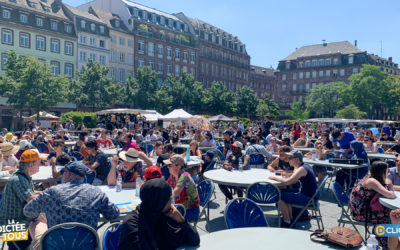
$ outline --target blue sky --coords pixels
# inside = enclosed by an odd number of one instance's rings
[[[251,56],[251,64],[266,67],[272,67],[276,68],[278,61],[284,58],[291,53],[298,47],[319,43],[324,39],[330,42],[347,40],[353,43],[357,39],[359,48],[370,53],[381,55],[381,40],[382,42],[383,57],[392,56],[395,62],[400,63],[400,19],[398,15],[400,11],[400,1],[396,0],[296,0],[204,0],[199,1],[189,0],[136,0],[135,2],[169,13],[184,12],[187,16],[199,18],[236,36],[246,44],[248,54]],[[63,2],[75,6],[89,1],[86,0],[63,0]]]

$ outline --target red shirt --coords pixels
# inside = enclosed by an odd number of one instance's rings
[[[112,143],[111,139],[108,138],[104,140],[101,138],[97,139],[96,141],[98,144],[99,148],[100,148],[102,144],[104,148],[108,148],[107,147],[108,144],[108,147],[112,147],[113,145],[113,141]]]

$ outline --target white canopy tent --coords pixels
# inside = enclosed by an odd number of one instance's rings
[[[182,126],[182,124],[190,118],[192,117],[192,115],[182,109],[176,109],[171,112],[159,118],[159,119],[164,121],[163,123],[163,127],[167,127],[173,124],[177,126]]]
[[[153,122],[158,122],[156,121],[160,120],[161,117],[163,117],[162,114],[159,113],[155,111],[155,113],[153,114],[145,114],[141,116],[144,116],[146,119],[146,121]],[[148,111],[152,111],[154,110],[150,110]]]

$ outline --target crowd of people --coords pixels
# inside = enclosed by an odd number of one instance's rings
[[[400,151],[399,134],[386,123],[378,132],[351,124],[339,128],[324,124],[272,122],[267,115],[263,121],[255,121],[246,127],[241,123],[214,123],[209,131],[185,127],[153,128],[136,128],[129,124],[108,130],[104,128],[84,129],[74,134],[73,129],[47,130],[32,127],[23,132],[12,133],[3,128],[0,139],[1,155],[0,169],[11,175],[7,183],[1,187],[0,221],[5,225],[10,218],[29,224],[30,240],[8,244],[12,250],[15,243],[21,248],[37,249],[41,237],[48,228],[64,222],[80,222],[97,229],[100,214],[109,221],[118,218],[119,210],[97,186],[102,185],[116,186],[120,174],[122,178],[122,187],[136,187],[136,181],[141,177],[145,178],[140,194],[142,203],[131,213],[124,218],[119,245],[122,250],[140,246],[144,248],[175,248],[181,245],[199,245],[199,235],[189,223],[197,220],[200,212],[198,192],[196,186],[203,178],[204,173],[216,167],[217,163],[221,163],[221,167],[229,171],[262,168],[277,174],[269,177],[284,184],[279,205],[283,216],[281,226],[289,227],[299,212],[291,205],[306,205],[328,172],[325,167],[316,165],[310,166],[304,162],[304,158],[315,158],[322,160],[329,158],[345,158],[362,160],[365,166],[355,173],[342,169],[336,172],[336,180],[351,196],[352,216],[359,221],[367,219],[375,224],[389,221],[389,211],[386,207],[368,212],[371,218],[365,218],[365,205],[377,194],[390,198],[394,197],[393,189],[400,190],[400,155],[395,162],[369,161],[368,154],[382,151],[388,154],[398,155]],[[41,165],[51,165],[53,178],[58,182],[44,182],[39,186],[32,183],[32,175],[38,172]],[[236,195],[242,197],[245,190],[234,186],[218,185],[221,191],[229,201]],[[185,160],[188,153],[201,161],[197,167],[188,167]],[[171,203],[183,204],[187,210],[184,218]],[[176,147],[183,140],[188,141],[189,151]],[[394,146],[380,148],[376,142],[393,142]],[[117,154],[110,157],[103,152],[107,149],[115,149]],[[300,148],[313,148],[304,155]],[[76,141],[75,146],[67,147],[66,142]],[[300,218],[307,220],[310,216],[307,211]],[[89,174],[95,175],[92,181],[88,181]],[[384,247],[387,241],[380,239]],[[56,166],[63,166],[60,171]]]

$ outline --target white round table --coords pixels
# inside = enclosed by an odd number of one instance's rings
[[[105,185],[101,186],[97,186],[108,196],[109,200],[115,204],[120,204],[124,203],[131,202],[135,205],[139,205],[141,201],[140,198],[136,196],[136,189],[134,188],[123,188],[120,192],[116,192],[116,187],[114,186],[110,186]]]
[[[390,209],[394,210],[400,208],[400,192],[396,191],[395,192],[395,198],[393,199],[386,198],[382,196],[379,198],[379,202],[384,206]]]
[[[102,152],[109,157],[114,156],[112,155],[116,155],[118,154],[118,150],[115,148],[111,148],[113,149],[101,149]]]
[[[378,154],[367,154],[369,159],[377,158],[382,159],[386,159],[395,160],[396,158],[396,156],[395,155],[387,154],[382,154],[376,153]]]
[[[56,181],[59,179],[57,178],[53,178],[52,173],[51,166],[40,166],[39,168],[39,172],[33,175],[32,176],[32,181],[35,182],[49,182]],[[12,176],[10,175],[8,176],[1,176],[0,179],[0,183],[3,182],[3,183],[8,181],[8,179]],[[63,167],[59,166],[56,166],[57,170],[58,170]]]
[[[216,169],[214,170],[207,171],[203,174],[205,178],[214,182],[214,183],[232,186],[247,187],[252,184],[256,182],[267,182],[279,186],[283,184],[279,182],[274,180],[269,179],[269,177],[275,174],[265,169],[253,169],[240,171],[236,170],[229,171],[224,169]]]
[[[327,245],[313,242],[310,239],[311,232],[301,230],[265,227],[253,227],[251,228],[242,228],[218,231],[213,233],[205,234],[200,237],[200,246],[191,247],[187,246],[179,249],[208,249],[206,250],[214,249],[218,250],[223,249],[237,250],[249,249],[253,250],[258,249],[273,249],[271,250],[280,249],[301,249],[314,250],[335,248],[335,246],[331,244]]]

